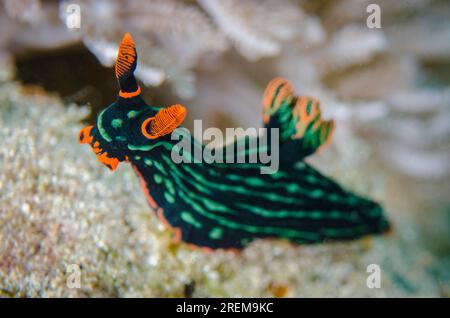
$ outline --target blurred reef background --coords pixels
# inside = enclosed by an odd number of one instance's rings
[[[0,187],[0,297],[53,297],[155,296],[202,297],[327,297],[358,296],[362,297],[409,296],[450,297],[450,2],[443,0],[316,0],[184,0],[75,1],[0,0]],[[131,167],[123,163],[114,174],[99,164],[88,148],[77,145],[77,134],[85,122],[94,120],[99,110],[113,102],[118,91],[112,68],[120,39],[126,31],[132,34],[139,51],[138,76],[147,101],[155,105],[184,104],[188,110],[188,127],[194,119],[203,119],[203,127],[261,127],[261,100],[264,87],[274,76],[284,76],[293,83],[298,93],[319,98],[325,118],[335,118],[336,130],[331,146],[307,160],[327,174],[358,193],[369,195],[382,203],[394,226],[393,235],[350,242],[296,247],[281,241],[256,241],[239,255],[222,251],[209,254],[171,243],[171,236],[150,210]],[[381,30],[366,27],[367,7],[372,2],[381,6]],[[368,264],[378,264],[381,269],[381,289],[369,289],[366,285]],[[78,264],[81,270],[81,288],[68,288],[68,264]],[[80,29],[67,29],[71,4],[79,4],[81,17]]]

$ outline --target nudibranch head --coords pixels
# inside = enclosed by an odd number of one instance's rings
[[[141,89],[133,75],[137,65],[137,54],[135,45],[130,34],[126,33],[120,44],[116,61],[115,72],[120,88],[118,99],[99,114],[96,124],[82,129],[79,134],[79,142],[89,144],[99,160],[111,170],[115,170],[120,161],[126,160],[133,154],[136,149],[142,149],[153,143],[158,139],[169,134],[182,123],[186,115],[186,110],[184,106],[178,104],[163,108],[158,108],[147,105],[141,97]]]

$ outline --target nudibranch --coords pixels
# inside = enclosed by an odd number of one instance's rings
[[[96,125],[84,128],[79,134],[79,142],[90,144],[99,161],[114,171],[121,161],[129,162],[139,178],[144,192],[151,207],[162,222],[174,230],[175,237],[183,242],[210,250],[221,248],[240,249],[256,238],[278,238],[297,243],[314,243],[353,239],[370,234],[385,233],[390,227],[380,205],[372,200],[354,194],[320,173],[304,161],[306,157],[314,153],[331,140],[334,128],[334,122],[322,120],[318,100],[305,96],[295,96],[292,85],[286,80],[277,77],[269,83],[263,95],[262,118],[266,128],[278,128],[280,164],[277,172],[270,174],[260,174],[261,163],[174,163],[171,159],[171,152],[176,142],[171,137],[186,117],[186,108],[179,104],[163,108],[148,106],[141,97],[141,90],[134,76],[137,63],[136,48],[131,36],[127,32],[120,45],[114,71],[120,87],[117,100],[98,115]],[[192,137],[192,147],[205,147]]]

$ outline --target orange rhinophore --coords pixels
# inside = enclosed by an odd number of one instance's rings
[[[116,62],[115,70],[116,78],[118,78],[133,70],[136,59],[136,51],[134,43],[132,38],[130,34],[126,33],[121,42]]]

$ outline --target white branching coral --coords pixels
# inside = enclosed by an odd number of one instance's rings
[[[327,74],[347,68],[352,66],[369,62],[375,57],[377,53],[383,52],[386,48],[386,38],[382,32],[373,31],[359,25],[351,24],[339,30],[334,34],[330,41],[325,47],[314,54],[316,68],[323,74]]]
[[[129,1],[125,7],[118,1],[105,1],[81,0],[76,3],[80,5],[83,16],[83,24],[78,36],[92,52],[96,55],[103,65],[112,66],[114,62],[114,49],[118,44],[125,26],[139,44],[140,57],[137,75],[145,84],[157,86],[166,80],[172,83],[178,96],[189,99],[195,96],[195,77],[192,71],[204,57],[222,53],[231,47],[230,41],[244,57],[251,61],[279,55],[285,42],[300,41],[306,46],[318,45],[326,38],[318,18],[306,15],[297,3],[288,0],[278,1],[271,0],[259,1],[197,1],[199,5],[172,0],[143,1],[137,0]],[[73,1],[65,1],[60,4],[60,13],[63,20],[71,13],[66,9]]]
[[[11,0],[3,0],[4,8],[8,15],[17,20],[25,23],[36,24],[43,16],[42,6],[40,0],[21,0],[17,1]]]
[[[245,57],[251,61],[257,60],[263,57],[269,57],[278,55],[281,51],[283,42],[287,41],[291,41],[302,36],[305,41],[305,45],[317,44],[324,40],[324,32],[319,22],[314,18],[306,16],[298,5],[290,1],[277,1],[271,0],[257,1],[241,1],[199,0],[200,5],[205,9],[219,26],[224,33],[231,39],[238,49]]]

